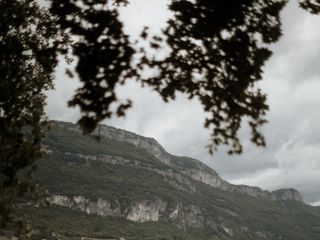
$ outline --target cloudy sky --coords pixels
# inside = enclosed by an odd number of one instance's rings
[[[291,1],[282,15],[284,35],[280,41],[273,46],[274,54],[265,68],[264,80],[259,83],[261,88],[268,94],[268,101],[270,108],[268,115],[269,124],[263,128],[267,141],[267,148],[258,148],[249,142],[248,130],[245,126],[241,131],[241,136],[244,147],[244,153],[239,156],[229,156],[225,153],[225,149],[221,149],[214,156],[210,156],[205,149],[209,136],[209,131],[203,128],[204,114],[199,103],[195,100],[190,102],[185,96],[179,95],[177,100],[168,104],[164,103],[158,95],[147,88],[141,89],[139,85],[131,83],[119,90],[119,96],[125,99],[129,97],[133,100],[134,106],[124,119],[111,119],[104,123],[132,131],[142,135],[155,138],[172,154],[189,156],[201,160],[216,170],[225,179],[233,183],[253,185],[270,190],[287,187],[294,187],[302,193],[307,202],[320,205],[320,54],[320,16],[313,16],[298,8],[296,1]],[[121,9],[121,17],[125,23],[125,30],[134,40],[143,26],[148,25],[154,33],[159,32],[170,15],[166,8],[166,1],[154,0],[132,0],[129,6]],[[67,108],[66,103],[71,97],[78,84],[77,80],[70,80],[64,76],[63,64],[57,68],[56,90],[48,93],[47,113],[51,119],[75,122],[79,116],[77,110]]]

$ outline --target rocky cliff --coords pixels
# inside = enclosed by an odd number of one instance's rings
[[[131,203],[131,204],[125,207],[121,207],[119,201],[111,201],[100,199],[93,201],[83,196],[75,196],[71,197],[59,195],[54,195],[48,198],[48,201],[52,204],[66,207],[90,214],[96,214],[103,217],[109,216],[116,217],[122,217],[135,222],[151,222],[164,221],[172,223],[181,228],[194,227],[202,228],[205,227],[204,214],[197,206],[191,205],[183,205],[181,202],[171,206],[169,203],[161,199],[157,198],[153,200],[145,200]]]
[[[95,135],[99,135],[111,140],[114,140],[131,144],[146,151],[151,154],[161,162],[170,166],[177,170],[180,173],[192,178],[193,179],[225,191],[247,194],[254,197],[261,197],[273,200],[287,200],[304,201],[302,196],[296,189],[282,189],[271,192],[260,189],[262,188],[243,185],[234,185],[229,183],[221,178],[218,173],[201,162],[197,160],[188,158],[184,160],[186,161],[192,162],[192,167],[187,167],[184,165],[177,164],[174,156],[166,152],[165,150],[155,139],[144,137],[128,131],[104,125],[100,125],[94,133]],[[68,130],[80,132],[79,128],[73,124],[68,124]],[[66,123],[60,123],[57,123],[65,126]]]

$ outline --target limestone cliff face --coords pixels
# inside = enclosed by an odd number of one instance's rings
[[[145,150],[154,156],[162,162],[166,164],[171,165],[171,158],[170,156],[165,150],[155,139],[141,136],[134,133],[103,125],[100,125],[98,130],[97,131],[102,135],[107,138],[129,143],[137,147],[141,148]]]
[[[121,216],[121,213],[120,208],[117,203],[116,206],[111,207],[111,203],[112,202],[101,199],[96,200],[98,201],[92,201],[82,196],[75,196],[71,197],[60,195],[52,195],[52,196],[48,198],[48,200],[50,204],[62,206],[70,208],[77,210],[79,210],[88,214],[96,214],[100,216]]]
[[[165,150],[155,139],[141,136],[131,132],[127,131],[104,125],[99,125],[99,126],[95,133],[103,136],[108,139],[129,143],[135,146],[143,149],[155,157],[161,162],[168,165],[173,168],[176,172],[162,172],[163,176],[168,174],[175,175],[178,181],[171,184],[176,184],[177,188],[181,188],[188,189],[188,187],[184,186],[183,182],[187,181],[186,176],[216,188],[226,191],[246,194],[255,197],[261,197],[273,200],[287,200],[304,201],[302,196],[296,189],[283,189],[271,192],[260,189],[262,188],[243,185],[233,185],[222,179],[215,171],[196,159],[188,159],[193,162],[192,168],[177,164],[175,157],[165,151]],[[57,124],[67,125],[68,130],[80,132],[80,131],[76,125],[68,123],[64,123],[58,122]],[[111,158],[113,162],[119,163],[119,159],[114,161],[115,158],[111,156],[106,156],[106,158]],[[89,156],[89,158],[96,158],[96,156]],[[129,163],[130,159],[125,161]],[[193,192],[197,190],[193,188]],[[191,186],[189,183],[187,186]]]
[[[201,228],[205,227],[204,215],[198,207],[192,205],[186,206],[181,203],[178,203],[174,206],[170,206],[169,203],[158,198],[151,200],[144,200],[132,203],[128,206],[121,206],[117,200],[112,202],[108,200],[100,199],[93,201],[82,196],[73,196],[53,195],[47,199],[51,205],[56,205],[66,207],[90,214],[95,214],[104,217],[108,216],[119,217],[124,217],[129,220],[136,222],[152,222],[163,221],[170,222],[181,228],[185,228],[191,226]]]
[[[223,218],[212,215],[208,215],[204,210],[194,205],[187,205],[180,202],[174,203],[170,203],[158,198],[151,200],[143,200],[132,203],[126,206],[121,206],[118,201],[112,201],[100,199],[93,201],[82,196],[72,196],[54,195],[48,198],[48,202],[52,205],[56,205],[66,207],[90,214],[95,214],[104,217],[110,216],[113,217],[123,217],[129,220],[140,223],[145,222],[156,222],[160,221],[173,224],[179,228],[185,230],[190,227],[204,229],[209,228],[223,233],[228,236],[232,236],[235,229],[234,225],[230,227],[227,223],[223,223]],[[232,216],[238,216],[238,214],[228,209],[221,209],[226,213]],[[249,230],[247,226],[241,226],[238,228]]]
[[[167,207],[168,203],[159,199],[158,200],[150,201],[151,200],[147,201],[146,200],[138,202],[133,204],[127,209],[128,213],[127,216],[126,214],[127,219],[137,222],[160,221],[159,220],[166,212]]]
[[[290,188],[288,189],[280,189],[272,192],[275,196],[276,194],[277,199],[286,200],[292,200],[303,201],[303,197],[302,196],[297,190]]]

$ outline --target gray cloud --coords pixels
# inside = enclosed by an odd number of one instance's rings
[[[239,156],[229,156],[225,153],[225,149],[221,149],[214,156],[210,156],[205,148],[209,138],[209,131],[203,128],[204,114],[197,100],[190,101],[184,96],[180,94],[174,102],[165,104],[157,94],[149,89],[141,89],[139,85],[133,82],[128,84],[118,91],[121,99],[133,98],[134,107],[128,111],[126,118],[108,120],[105,123],[157,139],[170,153],[189,156],[201,160],[218,171],[222,177],[234,183],[254,185],[271,190],[284,187],[294,187],[301,191],[308,203],[320,203],[320,191],[318,186],[320,182],[320,111],[318,111],[320,103],[320,43],[320,16],[313,16],[298,8],[296,3],[291,2],[283,14],[284,28],[284,36],[279,42],[273,46],[274,54],[265,68],[264,80],[260,83],[260,87],[267,93],[270,110],[268,114],[269,124],[263,128],[268,144],[266,148],[257,148],[249,142],[249,129],[244,126],[240,133],[245,149],[243,154]],[[155,0],[134,1],[126,8],[121,9],[121,16],[125,23],[125,29],[134,40],[144,25],[149,25],[152,32],[158,32],[165,24],[166,20],[170,14],[166,9],[166,2]],[[66,108],[66,103],[79,83],[74,80],[69,80],[64,76],[61,65],[57,70],[56,91],[48,93],[48,101],[47,112],[50,118],[75,122],[79,115],[78,111]]]

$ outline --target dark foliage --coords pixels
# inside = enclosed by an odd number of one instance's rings
[[[154,87],[165,100],[174,99],[176,92],[186,93],[190,98],[198,97],[204,109],[210,116],[206,119],[205,126],[212,129],[212,143],[208,146],[211,151],[221,144],[231,145],[230,153],[240,153],[242,149],[237,133],[241,125],[241,120],[247,116],[252,132],[252,141],[258,145],[266,145],[263,136],[258,129],[266,121],[264,117],[267,110],[266,97],[254,84],[262,78],[262,66],[272,53],[266,45],[276,42],[281,35],[280,12],[286,3],[286,0],[280,1],[237,1],[229,0],[225,1],[211,0],[183,1],[179,0],[171,3],[169,7],[174,14],[173,18],[168,21],[168,26],[164,31],[166,42],[171,50],[169,56],[159,61],[154,59],[150,65],[160,71],[159,75],[144,82]],[[156,48],[157,38],[153,40]]]
[[[52,88],[53,70],[57,63],[57,51],[64,41],[57,28],[54,20],[48,12],[39,8],[35,1],[0,1],[1,14],[0,19],[0,137],[0,224],[6,224],[10,216],[11,210],[18,198],[32,196],[34,186],[31,174],[35,162],[41,155],[41,148],[40,143],[43,136],[43,125],[45,118],[44,110],[45,98],[44,90]]]
[[[128,40],[128,36],[122,32],[122,23],[119,21],[116,9],[110,9],[107,1],[88,1],[84,0],[80,1],[74,1],[57,0],[52,1],[51,12],[56,15],[59,20],[59,27],[76,37],[77,41],[72,46],[72,52],[78,59],[77,65],[75,70],[84,86],[78,89],[72,101],[68,102],[70,106],[79,106],[83,114],[79,122],[85,132],[92,132],[99,121],[112,116],[111,104],[117,103],[115,89],[117,85],[122,84],[135,73],[131,66],[131,61],[134,51]],[[131,100],[118,105],[115,110],[118,116],[124,115],[124,111],[131,106]]]
[[[300,0],[300,6],[304,9],[308,11],[313,14],[317,14],[320,13],[320,1],[318,0]]]
[[[127,81],[135,79],[145,85],[150,86],[160,94],[165,101],[173,100],[177,92],[186,94],[190,99],[197,97],[208,114],[204,125],[211,130],[211,139],[208,148],[211,153],[221,144],[230,146],[229,153],[242,153],[242,147],[238,135],[243,120],[247,121],[251,129],[251,141],[259,146],[265,146],[265,141],[260,127],[267,122],[265,116],[267,109],[266,96],[255,84],[262,78],[263,66],[272,53],[268,47],[279,39],[281,35],[280,13],[288,0],[258,1],[237,1],[199,0],[195,1],[177,0],[170,2],[169,7],[173,14],[161,36],[149,37],[146,30],[141,33],[141,40],[150,42],[150,48],[160,51],[163,45],[171,52],[161,60],[158,56],[147,57],[146,50],[137,51],[128,40],[128,36],[123,31],[122,24],[118,17],[117,10],[114,6],[127,5],[129,1],[117,0],[111,1],[103,0],[98,1],[80,0],[54,0],[49,10],[59,19],[59,27],[77,38],[71,48],[73,54],[78,61],[74,74],[78,74],[83,85],[68,105],[80,107],[83,114],[79,122],[85,133],[91,133],[100,121],[113,115],[122,116],[131,105],[131,101],[120,103],[117,98],[116,88]],[[300,1],[301,6],[313,13],[317,13],[319,4],[315,1]],[[144,79],[141,73],[149,67],[157,73],[153,76]],[[140,60],[134,67],[133,58]]]

